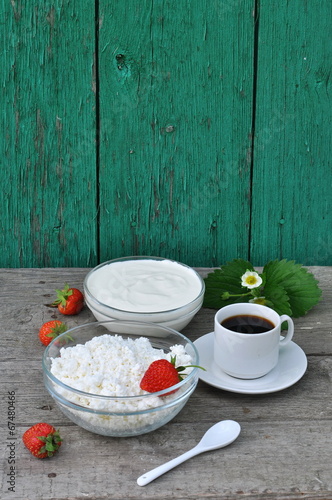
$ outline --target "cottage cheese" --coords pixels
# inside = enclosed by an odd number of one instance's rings
[[[167,354],[161,349],[154,349],[148,338],[140,337],[134,340],[116,335],[105,334],[94,338],[84,344],[61,348],[60,357],[52,359],[51,373],[59,380],[77,391],[81,391],[88,394],[67,390],[59,385],[56,390],[68,401],[100,413],[83,412],[65,407],[61,408],[70,418],[74,418],[80,425],[100,434],[110,426],[120,432],[126,429],[137,429],[137,434],[143,428],[153,425],[155,421],[164,418],[174,410],[170,408],[157,410],[158,408],[179,397],[181,390],[164,397],[157,397],[140,389],[140,382],[146,370],[153,361],[163,358],[170,360],[172,356],[176,356],[176,366],[192,364],[192,358],[185,350],[183,345],[173,345]],[[123,413],[135,412],[135,415],[124,416]],[[115,416],[105,415],[106,412],[114,412]],[[189,374],[192,368],[188,368],[183,374]],[[156,407],[156,412],[148,411]],[[122,414],[120,418],[115,414]]]

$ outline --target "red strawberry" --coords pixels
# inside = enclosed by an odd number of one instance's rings
[[[52,306],[57,306],[60,312],[65,315],[76,315],[81,311],[84,306],[84,298],[82,293],[76,288],[72,288],[66,283],[63,290],[56,290],[57,294],[57,298],[52,304]]]
[[[175,368],[175,357],[171,357],[171,362],[165,359],[160,359],[155,361],[151,363],[144,375],[140,383],[140,388],[143,390],[151,393],[160,391],[168,388],[173,386],[181,381],[183,377],[178,373],[189,367],[189,366],[185,367],[181,366]],[[173,393],[177,391],[175,390],[163,395],[165,396]],[[191,364],[190,367],[195,367]]]
[[[42,343],[46,346],[49,345],[52,340],[59,335],[67,330],[67,326],[62,322],[58,320],[54,320],[47,322],[42,325],[39,331],[39,338]]]
[[[62,440],[58,431],[52,426],[46,423],[39,423],[29,428],[24,434],[22,438],[24,444],[27,448],[35,457],[40,458],[44,458],[53,456],[58,450],[61,445]]]

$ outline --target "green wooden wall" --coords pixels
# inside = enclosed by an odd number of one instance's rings
[[[1,38],[1,88],[2,120],[0,144],[1,180],[0,267],[93,266],[102,261],[126,255],[159,255],[179,260],[193,266],[215,266],[237,257],[246,258],[258,266],[273,258],[289,258],[308,265],[332,265],[331,158],[331,32],[332,0],[129,0],[0,0]]]

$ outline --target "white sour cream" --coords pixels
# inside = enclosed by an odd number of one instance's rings
[[[172,310],[185,305],[196,299],[202,290],[202,283],[195,271],[190,268],[170,260],[137,259],[111,263],[98,269],[90,275],[87,284],[89,291],[98,301],[114,308],[134,312],[152,312]]]

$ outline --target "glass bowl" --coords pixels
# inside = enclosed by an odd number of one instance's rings
[[[176,416],[185,405],[196,387],[198,380],[198,368],[189,368],[184,378],[176,385],[155,393],[148,393],[139,389],[139,382],[132,383],[135,388],[130,390],[133,395],[126,395],[131,392],[125,387],[130,381],[130,377],[123,382],[123,389],[117,390],[111,396],[108,387],[114,387],[113,378],[119,386],[121,378],[131,373],[140,380],[150,363],[151,347],[155,350],[152,355],[157,359],[177,354],[181,363],[182,352],[185,359],[185,365],[199,365],[199,358],[197,350],[193,343],[179,332],[162,326],[150,323],[136,323],[114,320],[115,321],[89,323],[71,329],[54,339],[44,351],[43,360],[43,373],[45,386],[61,410],[71,421],[89,431],[106,436],[123,437],[139,435],[150,432],[164,425]],[[90,341],[99,343],[99,349],[106,350],[108,345],[120,341],[125,353],[128,346],[136,346],[136,360],[130,364],[127,353],[119,357],[115,348],[103,356],[102,351],[92,350]],[[65,368],[60,369],[58,363],[68,363]],[[90,355],[86,354],[86,342],[90,347]],[[100,357],[106,357],[103,369]],[[128,333],[135,326],[135,334]],[[145,347],[146,343],[149,343],[148,355]],[[95,358],[91,359],[91,352],[95,353]],[[99,386],[97,390],[90,388]],[[100,363],[96,369],[96,362]],[[137,374],[130,370],[137,370]]]
[[[205,289],[204,282],[200,275],[192,268],[179,262],[159,257],[138,256],[115,259],[105,262],[92,269],[85,277],[83,286],[86,304],[98,321],[105,321],[114,319],[144,322],[151,322],[180,331],[189,323],[202,306]]]

